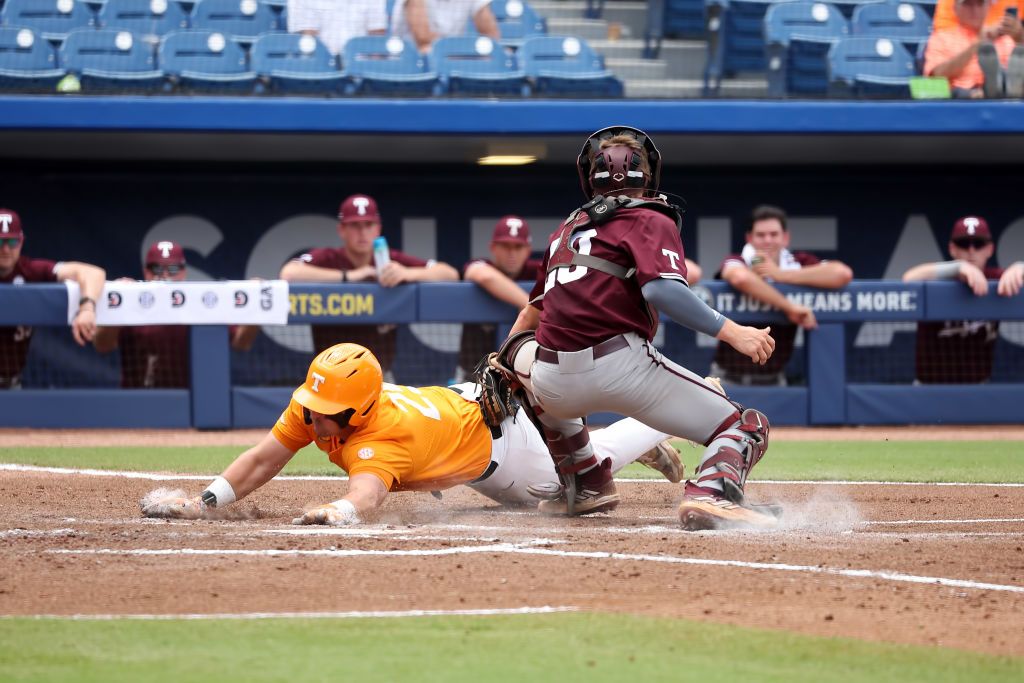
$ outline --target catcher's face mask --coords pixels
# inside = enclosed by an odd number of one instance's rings
[[[661,159],[659,151],[647,134],[639,129],[627,126],[613,126],[600,130],[591,135],[584,144],[576,163],[582,189],[587,200],[595,196],[629,188],[645,188],[655,192],[660,185]],[[628,147],[618,145],[601,150],[601,143],[616,136],[627,136],[636,140],[646,152],[650,168],[650,175],[645,175],[641,169],[641,154]]]

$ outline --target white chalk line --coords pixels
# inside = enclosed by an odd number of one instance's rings
[[[477,553],[503,553],[537,555],[570,558],[603,559],[721,567],[816,574],[889,581],[1024,594],[1024,586],[998,584],[940,577],[921,576],[887,571],[830,568],[814,566],[658,555],[632,554],[597,551],[573,551],[534,547],[532,542],[519,543],[502,543],[480,546],[463,546],[451,548],[422,550],[361,550],[355,549],[291,550],[269,549],[258,550],[238,549],[130,549],[126,550],[108,549],[52,549],[45,552],[56,554],[142,556],[254,556],[353,557],[380,556],[438,556]]]
[[[1024,522],[1024,518],[991,518],[987,519],[946,519],[936,520],[932,519],[926,520],[866,521],[861,524],[874,526],[887,525],[905,525],[928,524],[969,524],[992,523],[1019,523]]]
[[[42,620],[97,621],[120,620],[170,621],[185,620],[251,620],[274,619],[338,619],[393,618],[448,616],[494,616],[548,614],[579,611],[575,606],[540,606],[498,609],[423,610],[385,611],[313,612],[274,612],[187,614],[83,614],[61,615],[55,614],[33,615],[0,615],[0,619],[19,619],[26,618]]]
[[[190,481],[194,480],[209,481],[216,475],[210,474],[200,475],[140,472],[132,471],[50,467],[5,463],[0,463],[0,471],[126,478],[159,481]],[[944,482],[814,480],[773,480],[751,479],[749,483],[777,485],[872,486],[958,486],[1016,488],[1024,488],[1024,483]],[[280,475],[273,479],[284,481],[347,481],[347,476],[303,475]],[[672,484],[666,480],[657,479],[617,478],[616,483]]]

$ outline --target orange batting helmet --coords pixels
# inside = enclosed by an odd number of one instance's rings
[[[293,397],[298,403],[309,410],[326,415],[335,415],[348,411],[353,411],[346,424],[357,427],[367,421],[376,405],[382,389],[383,377],[379,362],[367,348],[353,343],[341,343],[333,346],[321,352],[311,363],[305,383],[294,391]]]

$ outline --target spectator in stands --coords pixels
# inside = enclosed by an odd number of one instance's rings
[[[450,265],[432,260],[427,261],[394,249],[389,249],[390,261],[378,274],[374,261],[373,248],[374,240],[381,235],[381,221],[376,201],[367,195],[351,195],[340,205],[338,231],[343,246],[339,248],[324,248],[314,249],[284,264],[279,277],[290,282],[377,282],[384,287],[393,287],[406,282],[455,281],[459,279],[458,272]],[[314,349],[321,350],[342,342],[352,342],[371,349],[380,362],[385,373],[389,373],[394,360],[397,329],[395,325],[317,325],[312,328]]]
[[[718,276],[728,282],[735,289],[759,302],[775,307],[784,313],[791,324],[765,323],[749,323],[756,327],[770,326],[776,344],[774,353],[763,366],[756,364],[724,343],[719,343],[711,369],[711,375],[719,376],[724,382],[748,385],[786,385],[785,367],[793,352],[797,326],[809,331],[818,325],[811,308],[787,299],[772,283],[834,289],[845,287],[853,277],[852,270],[840,261],[822,261],[811,253],[789,250],[790,235],[788,231],[786,213],[776,206],[762,205],[754,208],[745,238],[746,242],[740,254],[729,255],[724,259]]]
[[[932,27],[934,31],[958,27],[958,21],[955,11],[955,0],[938,0],[935,7]],[[1008,8],[1014,7],[1018,8],[1019,16],[1024,16],[1019,12],[1024,11],[1024,0],[992,0],[983,22],[985,28],[994,27],[1001,23]]]
[[[384,35],[388,27],[386,0],[311,0],[287,0],[287,28],[290,33],[303,33],[318,37],[333,54],[340,55],[350,38],[368,35]]]
[[[916,344],[916,379],[922,383],[975,383],[987,381],[991,376],[995,344],[998,334],[998,321],[923,321],[918,324]],[[909,269],[902,277],[905,282],[928,280],[959,280],[967,285],[976,296],[986,296],[989,290],[988,279],[998,279],[997,294],[1008,297],[1019,295],[1024,283],[1024,262],[1017,261],[1005,269],[987,265],[994,252],[994,243],[986,220],[976,216],[966,216],[956,221],[947,248],[953,260],[945,262],[925,263]]]
[[[427,52],[438,38],[463,35],[471,18],[479,35],[487,36],[496,41],[500,39],[500,34],[495,17],[490,7],[490,0],[397,0],[393,15],[393,32],[397,35],[412,40],[421,52]]]
[[[993,0],[955,0],[954,10],[957,21],[956,25],[944,28],[935,25],[926,49],[924,75],[946,77],[949,81],[954,97],[966,98],[999,97],[1006,93],[1019,98],[1024,92],[1024,29],[1018,16],[1003,14],[999,24],[988,27],[983,26]]]
[[[531,240],[529,227],[525,219],[510,214],[500,219],[495,226],[490,246],[491,259],[478,259],[470,261],[463,269],[463,280],[477,284],[494,297],[520,311],[528,302],[527,293],[517,285],[516,281],[536,282],[538,270],[542,264],[541,260],[531,258]],[[457,380],[462,381],[470,375],[477,362],[486,354],[497,348],[496,324],[466,324],[462,325],[462,333]]]
[[[79,284],[80,296],[76,314],[71,325],[73,339],[82,346],[93,339],[96,329],[95,321],[96,301],[102,295],[106,274],[103,269],[93,265],[71,261],[55,262],[50,260],[30,258],[21,254],[25,239],[20,217],[14,210],[0,209],[0,285],[47,282],[75,281]],[[20,388],[20,376],[25,365],[33,331],[31,326],[20,325],[15,327],[0,327],[0,389]]]
[[[126,388],[189,388],[189,325],[150,325],[120,327],[102,326],[97,329],[93,341],[95,349],[103,355],[121,347],[122,386]],[[144,281],[183,281],[187,279],[187,265],[183,248],[179,244],[169,241],[157,241],[148,250],[143,263]],[[231,346],[238,350],[249,350],[260,327],[244,325],[230,327]],[[130,278],[120,278],[120,281],[135,282]]]

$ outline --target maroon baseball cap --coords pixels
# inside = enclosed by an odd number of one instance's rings
[[[973,238],[991,241],[992,237],[986,220],[976,216],[966,216],[957,220],[954,225],[950,239],[955,240],[963,238]]]
[[[0,208],[0,238],[19,237],[23,235],[20,217],[15,211],[4,208]]]
[[[492,238],[492,242],[498,242],[531,245],[530,231],[527,222],[520,217],[513,215],[508,215],[501,218],[495,226]]]
[[[366,195],[359,194],[350,196],[343,201],[339,209],[339,220],[343,223],[362,221],[373,221],[380,222],[380,217],[376,202],[373,198]]]
[[[165,265],[177,265],[182,266],[186,265],[185,255],[183,249],[179,244],[169,241],[158,241],[152,245],[147,252],[144,263],[147,266],[152,264]]]

